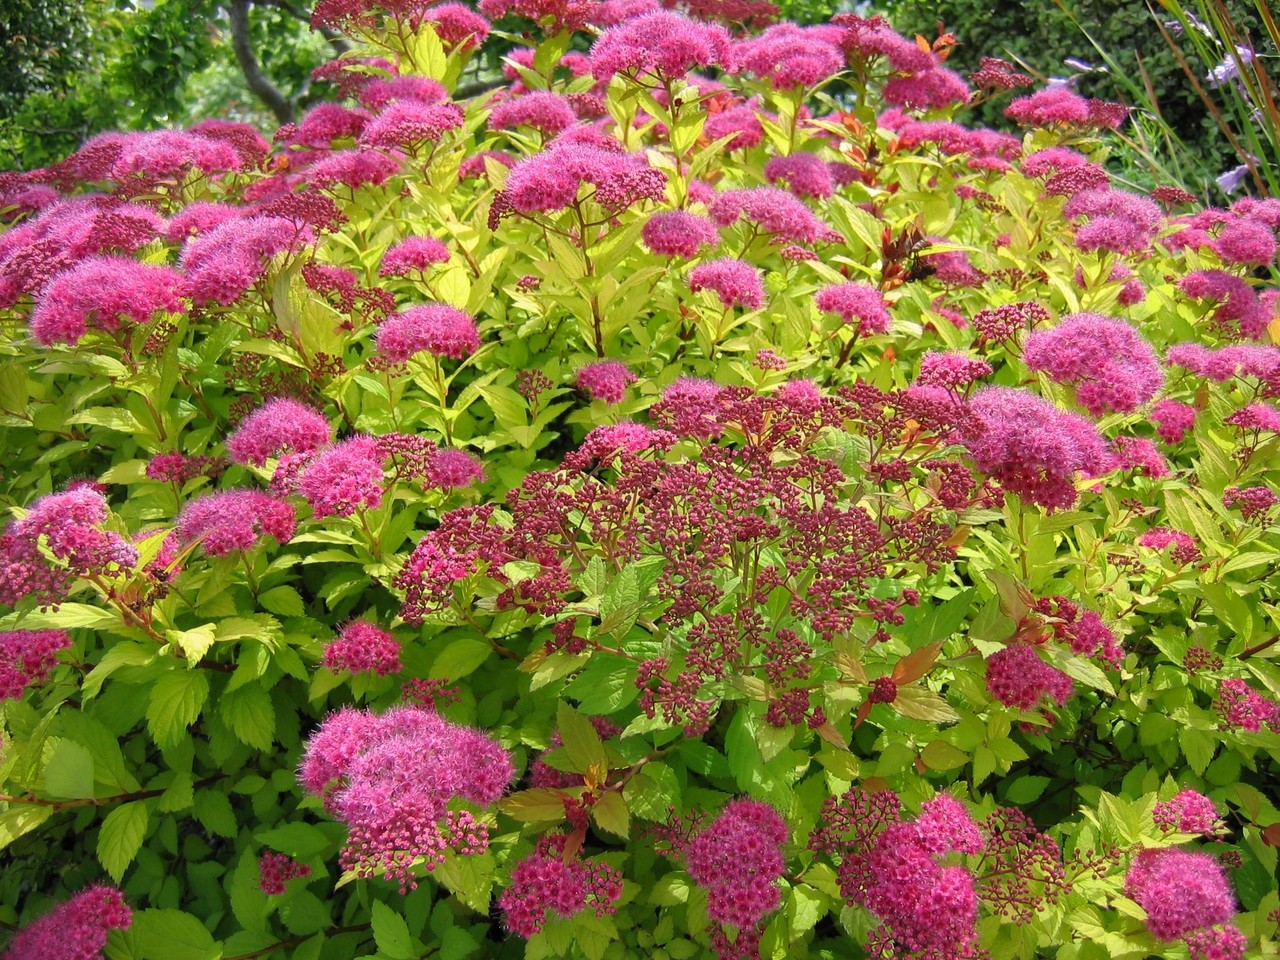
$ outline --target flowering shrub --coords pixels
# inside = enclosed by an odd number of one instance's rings
[[[184,132],[101,136],[53,167],[0,178],[2,531],[0,545],[0,904],[7,957],[227,958],[702,957],[1264,957],[1274,955],[1280,742],[1277,583],[1280,429],[1275,200],[1198,210],[1175,184],[1134,194],[1105,165],[1126,108],[1045,89],[993,58],[968,80],[945,66],[949,47],[900,36],[884,20],[845,13],[818,27],[772,22],[768,3],[490,3],[324,0],[314,24],[350,35],[353,51],[320,70],[344,94],[265,140],[230,122]],[[459,78],[491,33],[520,38],[500,88],[459,100]],[[1022,138],[965,125],[966,109],[1003,91]]]

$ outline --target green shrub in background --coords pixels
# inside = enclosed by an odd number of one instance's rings
[[[1223,195],[1212,186],[1216,177],[1240,162],[1187,79],[1183,70],[1144,3],[1130,0],[1069,0],[1021,5],[989,3],[984,0],[890,0],[886,13],[900,32],[936,38],[939,21],[961,38],[948,63],[965,74],[977,68],[982,56],[1015,57],[1045,77],[1068,78],[1079,71],[1063,62],[1071,58],[1102,67],[1103,60],[1093,42],[1110,56],[1115,68],[1106,72],[1092,71],[1080,74],[1076,88],[1081,94],[1143,106],[1137,94],[1148,89],[1177,144],[1153,147],[1188,187],[1219,202]],[[1249,0],[1234,0],[1226,5],[1240,25],[1258,37],[1260,22]],[[980,122],[1004,129],[1010,126],[1003,114],[1004,101],[980,107]],[[1193,45],[1186,44],[1189,63],[1202,79],[1219,61],[1200,58]],[[1142,156],[1136,152],[1125,170],[1151,187],[1150,173],[1142,169]],[[1156,123],[1150,139],[1160,140]]]

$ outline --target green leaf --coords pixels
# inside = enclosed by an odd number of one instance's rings
[[[298,822],[294,822],[269,830],[256,833],[255,838],[258,842],[296,859],[303,860],[315,857],[327,851],[331,846],[331,842],[325,833],[315,825]]]
[[[1043,648],[1048,654],[1052,664],[1074,679],[1088,686],[1101,691],[1111,696],[1115,696],[1115,689],[1101,669],[1089,660],[1071,654],[1067,649],[1047,645]]]
[[[148,665],[157,658],[155,651],[133,642],[121,641],[111,646],[98,664],[86,676],[81,685],[82,694],[85,699],[91,699],[97,696],[105,680],[112,674],[123,667]]]
[[[22,836],[38,827],[53,814],[53,807],[46,805],[35,806],[14,803],[6,811],[0,811],[0,849],[3,849]]]
[[[229,798],[219,789],[202,789],[196,793],[194,805],[195,816],[209,833],[233,839],[238,834],[238,823],[231,806]]]
[[[1017,778],[1008,788],[1005,799],[1010,803],[1019,805],[1030,803],[1038,799],[1044,792],[1051,778],[1035,775],[1026,775]]]
[[[97,856],[103,867],[116,883],[120,883],[126,870],[136,857],[140,849],[148,826],[149,816],[146,804],[142,801],[131,801],[118,806],[107,815],[100,828],[97,846]]]
[[[298,617],[305,615],[305,606],[299,593],[295,588],[286,585],[272,588],[260,594],[258,598],[259,604],[269,612],[283,616]]]
[[[622,795],[616,791],[610,790],[602,795],[592,808],[592,817],[600,828],[625,839],[629,837],[630,821],[630,815]]]
[[[443,679],[451,682],[470,675],[485,662],[493,651],[491,645],[486,641],[472,637],[457,637],[444,646],[437,655],[429,671],[429,677],[433,679]]]
[[[565,755],[573,772],[586,773],[594,767],[599,769],[602,777],[607,767],[607,760],[603,745],[592,723],[584,716],[573,709],[569,704],[562,700],[558,702],[557,725]]]
[[[138,952],[138,960],[217,960],[221,955],[221,949],[202,921],[191,915],[178,910],[166,909],[149,909],[134,912],[131,927],[131,933]]]
[[[479,946],[477,939],[466,929],[455,926],[445,930],[442,936],[439,951],[439,960],[461,960],[475,952]]]
[[[559,790],[537,787],[514,793],[499,802],[499,809],[507,815],[524,822],[557,822],[563,819],[565,814],[564,801],[567,795]]]
[[[907,718],[934,723],[952,723],[961,720],[960,716],[942,697],[926,688],[913,684],[898,688],[896,699],[889,705],[894,710]]]
[[[1200,777],[1205,773],[1217,750],[1218,740],[1207,732],[1187,726],[1181,726],[1177,734],[1182,751],[1193,771]]]
[[[412,960],[415,955],[412,945],[412,939],[406,922],[402,917],[381,901],[374,901],[372,905],[372,930],[379,952],[386,955],[391,960]]]
[[[171,670],[158,678],[152,688],[150,701],[146,713],[149,729],[157,745],[163,748],[173,747],[177,743],[199,716],[209,692],[208,679],[201,670]]]
[[[442,884],[456,895],[461,902],[482,914],[488,914],[491,893],[495,877],[495,865],[492,855],[487,853],[479,856],[461,856],[446,850],[444,862],[434,870],[435,876]]]
[[[943,771],[955,769],[964,765],[969,761],[969,755],[953,745],[941,740],[935,740],[926,745],[920,755],[922,761],[926,767],[932,770]]]
[[[233,914],[242,927],[251,930],[261,928],[267,896],[260,890],[260,872],[257,859],[251,850],[247,848],[242,852],[233,874],[229,888],[229,898]]]
[[[140,785],[126,766],[118,738],[105,725],[83,710],[61,711],[58,716],[57,729],[60,734],[86,747],[94,758],[94,780],[111,788],[117,793],[127,793],[137,791]]]
[[[610,714],[630,704],[638,697],[640,692],[635,683],[637,668],[635,661],[607,653],[595,653],[585,668],[565,688],[565,694],[577,700],[581,710],[588,715],[601,715]]]
[[[169,641],[177,645],[184,653],[189,667],[194,667],[204,656],[214,644],[216,635],[216,626],[212,624],[204,624],[197,627],[182,631],[166,631],[166,636]]]
[[[262,751],[270,751],[274,745],[275,723],[275,713],[269,692],[259,684],[249,684],[225,693],[220,699],[220,713],[238,739],[246,745]]]
[[[94,757],[87,748],[71,740],[61,739],[48,754],[43,771],[45,790],[51,797],[70,799],[86,799],[95,797]]]

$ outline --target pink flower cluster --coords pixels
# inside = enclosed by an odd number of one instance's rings
[[[297,477],[296,490],[311,505],[314,517],[349,516],[359,510],[376,508],[383,502],[385,453],[374,437],[359,435],[342,441],[321,451],[310,459]]]
[[[684,851],[688,870],[694,881],[708,891],[708,913],[713,920],[745,930],[753,928],[768,914],[779,907],[781,896],[776,883],[786,869],[782,848],[789,836],[788,827],[776,810],[767,804],[745,798],[739,798],[730,802],[719,816],[696,836]]]
[[[964,440],[978,469],[996,479],[1004,488],[1028,501],[1052,509],[1069,508],[1077,499],[1074,481],[1077,474],[1098,474],[1108,463],[1108,451],[1095,426],[1084,417],[1061,410],[1048,401],[1024,390],[989,385],[975,393],[970,405],[980,424],[980,429],[970,431]]]
[[[379,273],[383,276],[407,276],[414,272],[425,272],[431,265],[447,263],[450,258],[450,251],[441,241],[429,236],[411,236],[390,248],[383,257]]]
[[[25,516],[11,522],[0,537],[0,603],[12,606],[25,596],[35,596],[43,606],[52,606],[63,602],[77,577],[109,576],[134,567],[138,560],[137,550],[118,534],[100,528],[108,520],[109,510],[105,497],[89,484],[78,484],[63,492],[42,497],[32,504]],[[55,562],[49,563],[48,554]]]
[[[577,117],[568,99],[562,95],[550,91],[540,90],[505,99],[493,107],[488,120],[489,128],[496,130],[505,130],[517,127],[529,127],[549,136],[554,135],[577,123]]]
[[[279,254],[295,254],[312,239],[311,231],[288,218],[271,216],[256,216],[229,220],[187,241],[178,263],[187,277],[192,302],[198,307],[211,304],[228,305],[237,300],[262,279],[271,260]]]
[[[1197,563],[1201,560],[1201,554],[1193,538],[1184,532],[1165,527],[1154,527],[1141,535],[1137,541],[1139,545],[1157,550],[1162,550],[1172,545],[1171,555],[1174,562],[1181,566]]]
[[[968,387],[981,378],[990,375],[993,371],[992,365],[983,360],[957,353],[947,352],[927,351],[922,358],[916,384],[920,386],[933,386],[955,391]]]
[[[1223,725],[1230,728],[1236,728],[1249,732],[1258,732],[1265,726],[1275,732],[1280,732],[1280,703],[1254,691],[1242,679],[1230,678],[1220,682],[1218,694],[1218,709],[1223,719]]]
[[[1197,410],[1194,406],[1171,400],[1161,400],[1154,405],[1149,416],[1150,420],[1157,425],[1156,432],[1160,439],[1169,444],[1179,443],[1194,425]]]
[[[269,850],[261,856],[258,863],[260,876],[259,887],[265,896],[285,894],[287,881],[310,876],[313,871],[309,865],[299,863],[286,855]]]
[[[551,834],[540,838],[533,852],[518,863],[512,871],[510,884],[498,898],[497,905],[503,912],[506,926],[518,935],[528,939],[543,929],[548,912],[554,911],[561,918],[569,918],[592,905],[597,916],[612,914],[622,891],[621,873],[608,865],[584,860],[578,857],[564,858],[563,851],[567,834]]]
[[[972,956],[975,944],[978,901],[972,874],[962,865],[943,866],[939,859],[950,851],[973,855],[985,849],[986,839],[963,805],[944,793],[924,804],[915,822],[900,821],[889,824],[865,848],[848,852],[842,861],[838,873],[842,895],[878,916],[884,927],[877,939],[891,941],[898,952],[919,953],[942,960]]]
[[[641,234],[644,243],[654,254],[673,257],[694,258],[703,246],[714,247],[721,242],[715,225],[703,217],[678,210],[656,212],[646,223]]]
[[[1187,274],[1178,281],[1178,289],[1191,299],[1217,301],[1212,313],[1212,327],[1237,334],[1242,339],[1261,340],[1274,311],[1260,299],[1256,291],[1244,279],[1220,270],[1200,270]]]
[[[598,80],[607,80],[618,72],[633,78],[651,76],[663,81],[679,78],[696,69],[721,65],[727,61],[731,37],[723,27],[693,20],[673,11],[657,10],[625,21],[606,30],[590,49],[591,72]]]
[[[1222,820],[1212,801],[1207,797],[1194,790],[1187,789],[1181,791],[1171,799],[1157,803],[1153,811],[1153,819],[1156,825],[1165,829],[1185,833],[1209,836],[1216,834],[1220,829]]]
[[[106,255],[82,260],[71,268],[55,275],[41,293],[31,314],[31,332],[38,342],[47,346],[60,341],[75,345],[90,327],[114,334],[126,319],[140,325],[147,323],[158,312],[180,313],[185,311],[186,280],[177,271],[165,266],[146,264],[124,255]]]
[[[0,632],[0,701],[22,698],[25,688],[43,683],[57,662],[56,654],[71,645],[71,640],[65,632],[60,630],[22,631]]]
[[[449,131],[461,128],[465,119],[463,108],[456,103],[428,103],[414,99],[396,100],[386,107],[365,126],[358,139],[359,144],[365,148],[389,150],[402,147],[411,149],[424,141],[436,143]],[[356,154],[360,165],[367,166],[368,178],[359,182],[382,183],[399,169],[399,163],[381,154],[362,151]],[[357,183],[339,179],[348,187]]]
[[[816,155],[808,152],[797,152],[786,156],[776,156],[767,161],[764,169],[765,177],[771,183],[784,182],[796,196],[823,199],[833,196],[835,185],[830,166]]]
[[[714,221],[724,228],[744,219],[762,233],[768,234],[778,243],[813,244],[839,238],[837,234],[819,220],[807,206],[790,192],[773,187],[756,187],[729,191],[716,195],[709,205],[709,214]]]
[[[436,303],[411,308],[390,316],[379,328],[377,334],[378,351],[394,362],[405,362],[418,353],[427,352],[435,356],[462,360],[479,349],[480,339],[475,319],[463,311],[445,304]]]
[[[548,149],[519,161],[512,168],[500,197],[514,210],[522,214],[545,213],[564,209],[576,203],[583,184],[594,186],[593,200],[608,210],[617,211],[646,199],[660,201],[665,197],[667,174],[650,167],[643,155],[627,153],[617,148],[562,139],[553,142]]]
[[[1232,486],[1224,490],[1223,503],[1226,507],[1239,509],[1247,522],[1262,522],[1266,520],[1271,508],[1280,502],[1280,497],[1269,488],[1264,486],[1244,487]]]
[[[1069,676],[1043,660],[1033,647],[1025,644],[1013,644],[993,653],[987,660],[987,687],[992,696],[1006,706],[1029,712],[1041,707],[1046,699],[1051,700],[1062,707],[1074,692],[1074,684]]]
[[[332,671],[369,672],[382,676],[401,672],[400,645],[390,633],[366,621],[357,620],[350,623],[342,629],[338,636],[325,646],[322,663]]]
[[[1153,398],[1163,384],[1163,372],[1152,348],[1130,324],[1122,320],[1090,313],[1067,315],[1055,328],[1034,332],[1026,341],[1023,359],[1031,369],[1046,372],[1054,382],[1075,384],[1078,401],[1096,418],[1109,411],[1131,413]]]
[[[247,551],[255,547],[264,534],[283,544],[292,538],[296,525],[296,513],[291,505],[262,491],[249,489],[232,489],[203,495],[190,501],[178,516],[176,532],[184,546],[199,544],[209,556],[222,556],[237,551]]]
[[[1129,111],[1121,104],[1086,99],[1064,87],[1049,87],[1025,97],[1016,98],[1004,112],[1021,125],[1046,127],[1057,126],[1081,128],[1118,128],[1127,116]]]
[[[99,885],[87,888],[60,906],[18,931],[4,954],[4,960],[97,960],[106,944],[109,930],[129,928],[132,922],[132,913],[119,890]]]
[[[1268,345],[1239,344],[1213,349],[1197,343],[1181,343],[1170,347],[1166,353],[1166,363],[1180,366],[1199,376],[1219,382],[1239,377],[1253,377],[1263,381],[1265,393],[1280,395],[1280,348]]]
[[[606,360],[589,364],[579,369],[575,379],[577,387],[587,393],[592,400],[598,400],[608,404],[616,404],[623,400],[627,386],[638,379],[622,361]]]
[[[700,264],[690,272],[688,280],[690,290],[695,293],[705,289],[715,292],[725,308],[740,306],[750,310],[759,308],[764,300],[764,290],[760,270],[741,260],[730,258],[722,258]]]
[[[1235,945],[1235,949],[1219,950],[1214,954],[1224,960],[1237,960],[1243,953],[1244,940],[1236,930],[1234,936],[1225,932],[1236,913],[1235,897],[1219,862],[1208,854],[1190,852],[1175,848],[1140,850],[1125,878],[1125,894],[1140,905],[1147,913],[1147,927],[1154,936],[1163,941],[1171,941],[1198,934],[1197,942],[1202,948],[1215,944],[1220,948]],[[1218,928],[1207,938],[1203,932],[1207,929]]]
[[[1164,222],[1162,212],[1157,204],[1148,198],[1122,190],[1099,188],[1085,190],[1075,193],[1064,206],[1063,213],[1067,218],[1086,217],[1088,221],[1077,228],[1075,240],[1078,248],[1085,251],[1102,250],[1125,254],[1141,254],[1147,251]]]
[[[882,295],[878,289],[865,283],[850,282],[823,287],[815,296],[815,303],[821,311],[838,314],[845,324],[857,324],[859,334],[883,334],[889,331],[892,319]]]
[[[488,829],[472,813],[455,805],[460,800],[484,808],[498,801],[515,773],[507,751],[481,731],[451,724],[432,711],[404,705],[380,715],[347,707],[329,716],[307,743],[298,778],[307,791],[324,799],[326,809],[349,826],[349,837],[341,856],[341,865],[363,877],[381,876],[398,881],[403,890],[417,885],[412,872],[419,857],[428,871],[443,863],[445,851],[474,855],[488,848]]]
[[[261,467],[265,465],[268,459],[289,453],[309,454],[329,444],[332,435],[330,426],[324,416],[309,406],[288,398],[274,398],[246,417],[225,442],[233,462]]]
[[[974,326],[983,338],[991,342],[1004,343],[1014,339],[1023,331],[1049,319],[1049,311],[1039,303],[1027,301],[985,308],[977,312],[973,318]]]
[[[839,46],[843,38],[843,32],[839,27],[825,26],[802,27],[789,23],[777,23],[756,36],[737,41],[732,50],[733,70],[741,74],[751,74],[769,81],[778,90],[818,86],[845,68],[845,58]]]

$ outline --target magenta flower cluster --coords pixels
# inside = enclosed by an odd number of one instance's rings
[[[271,458],[286,454],[309,454],[329,444],[332,436],[331,428],[323,415],[309,406],[289,398],[276,398],[269,401],[248,416],[226,440],[227,450],[234,462],[261,467]]]
[[[1176,832],[1210,836],[1218,833],[1223,821],[1212,801],[1196,790],[1184,789],[1170,799],[1156,804],[1152,816],[1156,825]]]
[[[552,912],[563,918],[569,918],[592,906],[598,917],[613,913],[622,891],[622,876],[617,870],[605,864],[564,855],[566,834],[549,834],[539,839],[533,852],[516,864],[511,873],[510,883],[498,898],[497,905],[503,912],[506,926],[519,936],[530,938],[543,929],[548,914]]]
[[[498,800],[515,774],[510,758],[500,745],[481,731],[451,724],[432,711],[404,705],[380,715],[347,707],[331,715],[307,742],[299,773],[300,782],[310,793],[323,798],[327,810],[348,825],[349,837],[341,855],[342,866],[364,877],[380,876],[397,881],[403,889],[415,887],[417,866],[431,870],[443,862],[446,851],[468,856],[483,852],[488,846],[488,827],[469,810],[457,805],[460,800],[484,809]]]
[[[1215,858],[1206,853],[1195,853],[1175,848],[1141,850],[1135,858],[1125,878],[1125,894],[1140,905],[1147,914],[1147,927],[1154,936],[1165,942],[1192,937],[1202,956],[1213,956],[1226,960],[1239,960],[1245,945],[1244,937],[1230,923],[1236,912],[1236,900],[1221,866]]]
[[[61,493],[49,494],[32,504],[25,516],[11,522],[0,537],[0,603],[12,606],[23,597],[33,596],[44,606],[54,606],[65,600],[77,577],[112,576],[137,566],[138,551],[117,533],[102,529],[110,513],[105,497],[90,484],[78,484]]]
[[[287,884],[289,880],[311,876],[312,870],[310,866],[296,861],[285,854],[269,851],[259,857],[259,888],[264,895],[279,895],[285,893]]]
[[[863,283],[851,282],[824,287],[815,295],[815,303],[821,311],[838,314],[844,323],[857,326],[861,334],[881,334],[889,332],[892,319],[879,289]]]
[[[290,504],[262,491],[247,489],[232,489],[200,496],[189,501],[177,519],[177,533],[184,546],[198,545],[211,557],[252,550],[265,534],[281,543],[289,541],[296,530],[296,513]]]
[[[1030,502],[1051,509],[1069,508],[1077,499],[1075,480],[1078,475],[1093,475],[1103,471],[1108,462],[1108,451],[1095,426],[1085,418],[1062,410],[1033,393],[1009,387],[988,386],[975,393],[970,405],[980,424],[964,438],[976,467],[994,478],[1007,490]]]
[[[1131,325],[1122,320],[1090,313],[1067,315],[1055,328],[1034,332],[1025,343],[1024,360],[1030,369],[1044,371],[1056,382],[1075,385],[1077,401],[1096,418],[1109,411],[1131,413],[1153,398],[1163,384],[1163,373],[1153,349]]]
[[[22,698],[26,688],[43,683],[57,662],[57,653],[71,645],[71,640],[65,632],[60,630],[0,631],[0,701]]]
[[[781,895],[776,882],[785,871],[785,858],[781,850],[790,835],[786,824],[774,808],[759,801],[740,798],[730,802],[718,817],[697,835],[684,851],[687,869],[694,881],[708,891],[708,912],[713,920],[745,931],[755,927],[781,903]]]
[[[87,888],[60,906],[18,931],[4,954],[4,960],[99,960],[110,930],[129,929],[133,916],[120,891],[113,888],[99,885]]]
[[[608,404],[616,404],[623,400],[627,386],[636,381],[636,377],[622,361],[604,360],[581,367],[576,376],[576,385],[593,400],[598,400]]]
[[[401,671],[400,645],[388,631],[366,621],[356,620],[345,626],[336,637],[326,645],[322,661],[325,667],[333,671],[368,672],[383,676]]]
[[[409,308],[388,318],[378,329],[377,344],[379,351],[393,362],[405,362],[422,351],[437,356],[462,360],[479,349],[480,341],[475,319],[463,311],[448,305],[436,303]]]

